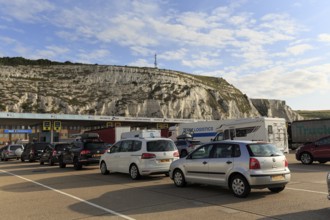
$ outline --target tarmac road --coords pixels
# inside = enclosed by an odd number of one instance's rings
[[[171,180],[163,175],[144,177],[140,180],[136,181],[131,180],[128,175],[120,174],[101,175],[97,166],[84,167],[82,171],[76,171],[70,166],[62,170],[56,166],[41,165],[37,162],[33,163],[24,163],[14,160],[0,162],[0,218],[8,220],[15,219],[31,219],[35,220],[42,219],[88,219],[178,219],[182,220],[187,219],[191,220],[196,219],[277,219],[302,220],[306,219],[321,220],[330,218],[330,202],[327,198],[326,173],[330,170],[330,162],[323,164],[316,163],[306,166],[295,160],[293,153],[287,155],[292,176],[292,180],[281,193],[274,194],[267,190],[252,190],[248,198],[240,199],[233,196],[229,190],[223,188],[204,185],[189,185],[184,188],[175,187]]]

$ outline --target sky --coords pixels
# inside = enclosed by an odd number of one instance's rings
[[[155,67],[155,53],[158,68],[182,71],[190,74],[222,77],[250,98],[278,99],[283,100],[294,110],[330,110],[330,1],[324,0],[151,0],[0,0],[0,57],[23,57],[29,59],[46,59],[62,62],[66,61],[105,65],[122,65],[148,67]]]

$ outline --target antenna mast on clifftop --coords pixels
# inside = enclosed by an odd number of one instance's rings
[[[155,60],[154,63],[156,69],[157,67],[157,54],[155,54]]]

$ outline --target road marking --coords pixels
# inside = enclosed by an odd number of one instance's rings
[[[130,217],[114,211],[98,205],[94,203],[84,200],[80,198],[64,192],[48,186],[43,184],[26,178],[4,170],[0,170],[0,172],[2,172],[22,179],[26,181],[31,182],[35,184],[51,190],[53,191],[61,194],[79,201],[87,204],[94,207],[104,211],[111,214],[115,215],[128,220],[135,220],[135,219]]]
[[[300,189],[287,187],[285,189],[293,190],[298,191],[308,192],[313,193],[321,194],[328,195],[328,193],[324,192],[310,190]]]

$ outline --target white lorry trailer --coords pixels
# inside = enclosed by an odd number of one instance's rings
[[[178,135],[187,133],[192,135],[194,139],[202,142],[206,142],[231,139],[234,140],[245,140],[264,141],[272,143],[276,145],[282,152],[289,153],[288,142],[287,128],[285,119],[281,118],[275,118],[259,117],[257,118],[251,118],[235,119],[212,121],[205,121],[189,123],[183,123],[169,129],[172,134],[170,137],[171,139],[175,139]]]

